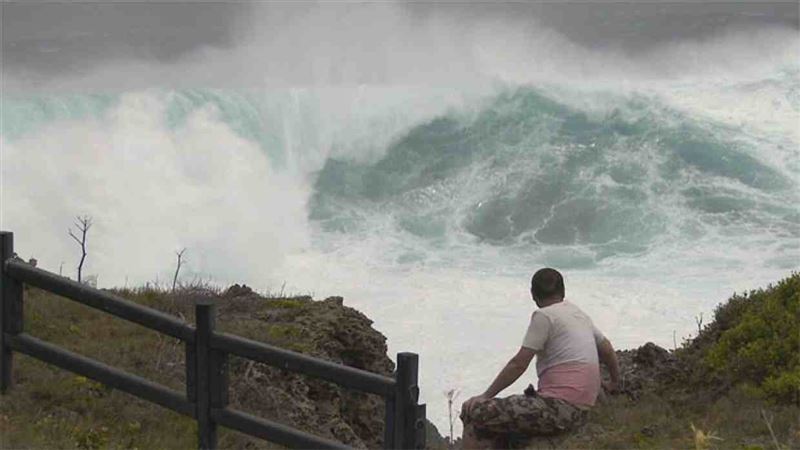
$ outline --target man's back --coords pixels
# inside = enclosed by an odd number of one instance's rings
[[[600,388],[600,378],[597,345],[605,339],[601,332],[594,326],[590,318],[574,304],[565,300],[542,308],[534,312],[522,345],[536,351],[536,366],[539,379],[539,395],[560,398],[580,406],[590,406],[594,404]]]

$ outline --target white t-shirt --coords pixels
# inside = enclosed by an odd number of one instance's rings
[[[566,363],[583,363],[595,365],[599,365],[597,346],[605,337],[593,324],[589,316],[576,306],[566,300],[538,309],[532,315],[530,324],[523,340],[522,346],[537,351],[536,369],[539,376],[550,367]]]

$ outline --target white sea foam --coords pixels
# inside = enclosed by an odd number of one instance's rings
[[[307,237],[305,211],[308,187],[290,173],[276,171],[258,144],[242,138],[219,120],[219,113],[212,105],[193,110],[181,125],[171,130],[166,124],[164,95],[153,92],[122,94],[117,105],[94,119],[54,121],[31,133],[12,140],[3,138],[3,190],[2,227],[16,232],[16,245],[21,256],[36,256],[46,269],[57,271],[63,262],[65,275],[74,276],[75,243],[65,236],[76,215],[91,215],[95,223],[88,236],[89,257],[83,273],[98,274],[101,286],[151,282],[168,273],[175,260],[173,252],[187,246],[187,267],[197,275],[212,274],[221,279],[256,279],[279,264],[282,256],[302,247]]]

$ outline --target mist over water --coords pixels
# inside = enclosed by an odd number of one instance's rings
[[[639,346],[648,339],[667,347],[691,333],[700,312],[708,318],[714,305],[733,293],[775,281],[800,267],[800,74],[798,33],[792,28],[725,29],[703,38],[654,44],[633,54],[620,47],[590,48],[535,22],[437,12],[423,15],[387,5],[360,8],[303,7],[284,16],[258,15],[238,32],[242,40],[230,48],[200,48],[171,64],[124,58],[60,76],[23,75],[30,67],[4,68],[2,107],[2,228],[14,231],[20,257],[36,257],[43,268],[74,277],[76,249],[66,232],[77,214],[93,216],[86,273],[96,274],[102,287],[170,280],[176,251],[187,247],[184,280],[209,279],[219,283],[244,282],[256,288],[345,297],[345,303],[364,311],[389,339],[390,352],[420,352],[422,395],[435,425],[446,428],[445,389],[461,388],[463,398],[480,392],[518,347],[533,306],[526,291],[531,273],[541,266],[555,266],[566,275],[568,297],[588,312],[617,347]],[[536,379],[527,375],[509,390],[519,390]],[[268,25],[283,32],[267,36]]]

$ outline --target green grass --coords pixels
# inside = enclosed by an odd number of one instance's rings
[[[112,390],[90,380],[18,353],[14,357],[14,387],[0,399],[0,449],[32,448],[63,449],[196,449],[196,423],[191,419],[119,391]],[[184,344],[153,331],[34,288],[25,291],[25,332],[67,349],[157,382],[179,391],[184,391]],[[237,314],[221,312],[219,323],[221,329],[275,344],[300,349],[301,343],[286,344],[288,339],[298,338],[288,325],[278,324],[274,330]],[[136,302],[193,320],[189,299],[150,288],[114,291]],[[222,448],[280,448],[274,445],[221,428],[219,443]],[[264,308],[254,308],[263,312],[270,309],[265,302]],[[292,299],[280,299],[287,304],[294,304]]]
[[[790,405],[777,405],[752,394],[745,389],[737,388],[711,403],[700,404],[690,397],[670,397],[651,393],[634,401],[625,396],[612,396],[592,410],[589,424],[584,432],[560,441],[560,448],[622,449],[632,448],[645,449],[709,448],[730,449],[776,449],[767,425],[762,416],[762,410],[766,412],[781,449],[797,448],[800,441],[798,424],[800,409]],[[698,445],[692,426],[706,434],[712,434],[722,440],[710,439]]]
[[[68,373],[29,358],[20,357],[16,369],[17,384],[3,399],[0,408],[0,431],[2,447],[11,449],[24,448],[95,449],[103,448],[126,449],[190,448],[196,445],[194,421],[126,394],[108,389],[85,378]]]

